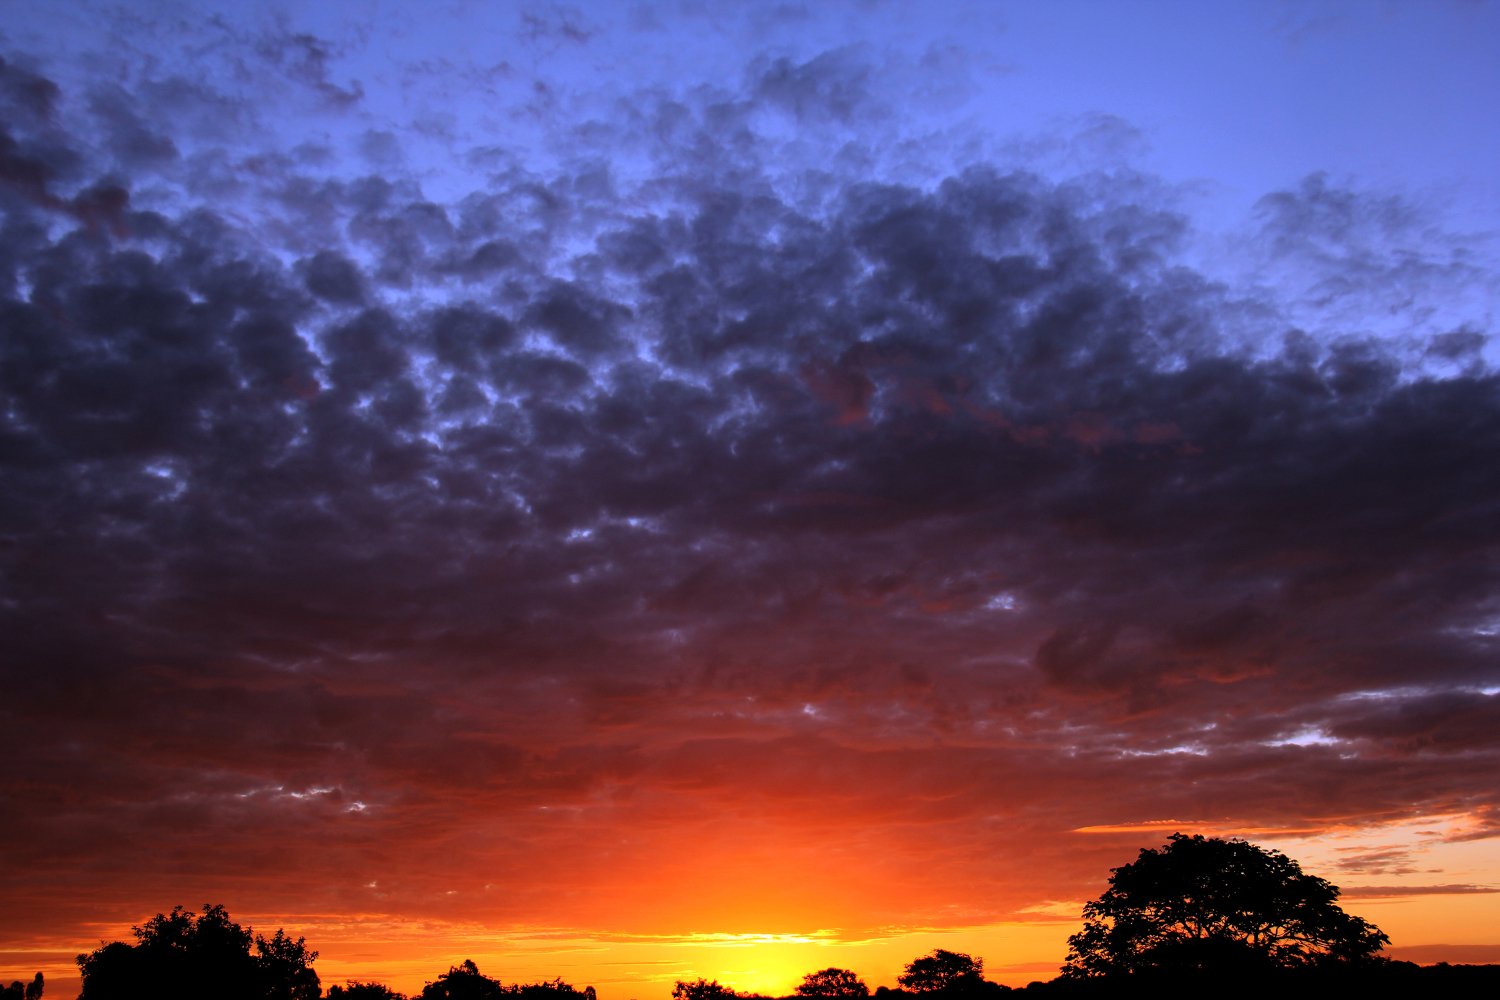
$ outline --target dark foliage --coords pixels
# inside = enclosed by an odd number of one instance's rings
[[[258,953],[257,966],[264,997],[268,1000],[319,1000],[321,993],[319,978],[311,966],[318,953],[308,951],[303,938],[292,939],[279,928],[271,939],[267,939],[257,935],[255,940]]]
[[[973,988],[983,982],[983,960],[973,958],[969,955],[937,949],[927,956],[914,960],[897,979],[904,989],[917,993],[949,992]]]
[[[869,996],[869,988],[853,971],[831,967],[804,976],[803,982],[796,987],[796,994],[805,997],[840,998],[860,998]]]
[[[435,981],[427,984],[419,995],[420,1000],[502,1000],[505,994],[499,982],[481,974],[473,960],[465,960],[461,965],[454,967]]]
[[[671,994],[674,1000],[730,1000],[741,996],[735,991],[714,981],[709,981],[699,978],[694,982],[676,981]]]
[[[1326,881],[1303,873],[1297,863],[1284,855],[1241,841],[1176,834],[1162,850],[1143,849],[1136,861],[1113,870],[1108,891],[1084,907],[1084,929],[1069,939],[1070,951],[1062,973],[1068,978],[1161,976],[1256,977],[1284,970],[1336,963],[1357,963],[1374,958],[1389,938],[1360,918],[1345,913],[1337,904],[1338,889]]]
[[[506,995],[521,1000],[572,1000],[577,997],[586,1000],[596,1000],[595,987],[587,986],[581,991],[559,978],[553,980],[531,984],[521,984],[503,988]]]
[[[1157,931],[1102,972],[1065,967],[1060,977],[1016,990],[983,979],[983,959],[939,949],[910,963],[898,980],[903,988],[878,987],[874,1000],[993,1000],[999,993],[1082,998],[1143,995],[1297,999],[1342,995],[1392,993],[1417,996],[1500,996],[1500,966],[1422,966],[1376,957],[1386,935],[1335,906],[1338,890],[1278,853],[1240,842],[1177,835],[1161,850],[1143,850],[1136,862],[1114,870],[1107,893],[1085,907],[1085,929],[1071,939],[1070,964],[1092,940],[1130,940],[1090,935],[1157,923]],[[205,906],[197,916],[178,907],[134,928],[135,945],[113,942],[77,959],[85,982],[79,1000],[184,1000],[211,997],[215,1000],[319,1000],[321,992],[311,965],[318,955],[280,929],[269,940],[232,921],[223,906]],[[593,986],[578,989],[560,979],[504,986],[467,960],[430,982],[414,1000],[598,1000]],[[862,1000],[872,993],[852,970],[831,967],[807,974],[788,1000]],[[674,983],[673,1000],[773,1000],[700,978]],[[381,983],[350,981],[329,987],[326,1000],[409,1000],[405,995]],[[30,985],[17,981],[0,990],[0,1000],[42,1000],[43,978],[39,972]]]
[[[407,1000],[406,996],[381,983],[373,982],[360,982],[350,980],[344,985],[335,985],[330,987],[327,993],[327,1000]]]
[[[44,989],[44,977],[39,971],[29,985],[18,980],[14,981],[7,987],[0,989],[0,1000],[40,1000]]]
[[[205,905],[196,917],[179,906],[134,928],[135,946],[113,941],[77,958],[84,985],[79,1000],[131,1000],[148,995],[156,1000],[193,1000],[209,996],[224,1000],[317,1000],[322,995],[319,978],[311,966],[318,953],[306,949],[304,938],[291,939],[281,929],[269,940],[232,921],[222,905]],[[252,940],[258,953],[251,955]]]

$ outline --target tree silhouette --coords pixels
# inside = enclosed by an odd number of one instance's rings
[[[905,972],[897,977],[898,983],[907,990],[920,993],[933,993],[975,988],[983,983],[983,960],[974,958],[966,954],[937,949],[927,956],[915,960],[907,966]]]
[[[40,1000],[44,990],[44,982],[43,973],[37,972],[30,984],[26,984],[18,980],[13,981],[8,987],[0,990],[0,1000]]]
[[[578,997],[587,1000],[595,1000],[596,995],[593,986],[587,986],[582,992],[559,977],[549,981],[530,984],[514,985],[503,990],[514,1000],[573,1000]]]
[[[232,920],[222,905],[206,905],[197,917],[179,906],[167,914],[159,914],[132,930],[137,942],[134,946],[115,941],[77,958],[84,985],[79,1000],[130,1000],[147,995],[159,1000],[195,1000],[207,995],[226,1000],[317,1000],[321,995],[319,979],[311,964],[318,954],[308,951],[302,938],[292,940],[280,929],[272,939],[256,936]],[[252,939],[259,955],[250,955]]]
[[[319,1000],[321,993],[319,977],[310,965],[317,959],[317,951],[307,951],[304,938],[299,937],[294,941],[279,928],[270,940],[258,935],[255,939],[259,954],[257,964],[264,989],[265,1000]]]
[[[1339,889],[1322,879],[1304,874],[1297,863],[1282,854],[1241,841],[1177,834],[1161,850],[1143,849],[1136,861],[1113,870],[1108,891],[1083,907],[1084,929],[1070,938],[1064,977],[1081,978],[1143,973],[1251,973],[1371,959],[1389,941],[1386,935],[1360,918],[1345,913],[1336,903]]]
[[[869,988],[853,971],[831,967],[805,975],[801,984],[797,986],[795,991],[797,995],[807,997],[840,998],[863,998],[869,995]]]
[[[381,983],[373,982],[361,982],[350,980],[344,985],[335,985],[330,987],[327,993],[327,1000],[407,1000],[406,996]]]
[[[733,990],[720,984],[716,980],[710,981],[700,978],[692,983],[677,981],[674,985],[671,996],[676,1000],[730,1000],[739,996]]]
[[[481,974],[473,960],[465,960],[460,966],[450,967],[449,972],[438,977],[437,981],[427,984],[419,996],[420,1000],[503,1000],[505,994],[499,982]]]

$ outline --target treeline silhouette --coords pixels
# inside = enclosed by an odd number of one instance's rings
[[[673,991],[674,1000],[864,1000],[994,1000],[1000,994],[1018,997],[1105,998],[1144,996],[1160,998],[1197,997],[1291,1000],[1326,1000],[1328,996],[1399,995],[1422,997],[1500,997],[1500,966],[1439,965],[1425,966],[1383,958],[1361,963],[1338,962],[1295,969],[1261,969],[1247,973],[1243,968],[1162,968],[1135,974],[1080,978],[1064,975],[1016,989],[982,978],[982,960],[940,951],[907,967],[907,973],[898,977],[901,988],[878,987],[873,993],[849,970],[830,969],[808,974],[793,995],[772,997],[751,992],[737,992],[714,981],[678,982]],[[935,956],[947,956],[973,964],[974,973],[943,982],[922,984],[911,980],[912,967]],[[827,991],[816,985],[832,973],[851,980],[843,990]]]
[[[7,987],[0,990],[0,1000],[39,1000],[44,990],[44,976],[38,971],[31,983],[25,984],[18,980],[14,981]]]
[[[1418,966],[1379,955],[1388,938],[1378,928],[1338,907],[1339,888],[1306,873],[1287,856],[1240,841],[1175,834],[1161,849],[1142,849],[1136,861],[1112,870],[1107,891],[1083,907],[1084,928],[1069,939],[1069,953],[1058,977],[1015,989],[985,979],[982,959],[940,949],[912,961],[896,979],[900,987],[871,990],[854,971],[832,967],[808,973],[790,997],[770,998],[702,979],[675,982],[673,1000],[993,1000],[998,993],[1067,997],[1104,997],[1133,995],[1297,998],[1399,991],[1418,996],[1500,996],[1500,966]],[[598,1000],[592,985],[580,990],[562,980],[507,985],[482,973],[471,959],[449,968],[410,999],[382,983],[349,981],[324,990],[313,965],[318,953],[279,929],[269,939],[235,923],[222,905],[205,905],[197,915],[178,907],[132,928],[136,943],[111,942],[76,958],[83,979],[79,1000],[201,1000],[579,1000]],[[40,972],[29,985],[18,981],[0,991],[0,1000],[40,1000],[45,983]]]
[[[84,978],[80,1000],[200,1000],[213,997],[230,1000],[358,1000],[597,1000],[593,986],[578,989],[560,979],[537,983],[507,984],[483,974],[471,959],[454,966],[410,998],[382,983],[349,981],[323,990],[312,965],[318,954],[279,930],[268,940],[233,923],[223,906],[206,905],[197,917],[178,908],[135,929],[136,945],[113,942],[77,959]],[[712,980],[678,981],[671,992],[674,1000],[990,1000],[1003,993],[1025,996],[1104,997],[1152,993],[1158,996],[1270,997],[1287,998],[1401,990],[1416,996],[1500,996],[1500,966],[1423,966],[1380,958],[1354,962],[1337,960],[1291,968],[1247,968],[1239,955],[1224,966],[1200,960],[1180,968],[1167,964],[1122,974],[1059,977],[1015,989],[984,979],[982,959],[939,949],[907,965],[895,988],[880,986],[872,992],[853,970],[829,968],[807,974],[791,996],[777,997],[738,991]],[[43,978],[39,972],[30,985],[16,981],[0,992],[0,1000],[42,1000]]]

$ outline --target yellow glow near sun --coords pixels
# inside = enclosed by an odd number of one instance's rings
[[[545,981],[557,976],[580,987],[593,984],[604,1000],[668,1000],[674,981],[707,978],[737,991],[785,997],[806,974],[830,967],[851,969],[871,987],[892,986],[907,964],[939,947],[984,958],[987,979],[1014,987],[1054,977],[1067,952],[1067,936],[1076,931],[1083,900],[1050,900],[1028,908],[1022,921],[956,928],[904,927],[852,931],[838,928],[784,932],[776,930],[775,906],[756,899],[757,917],[731,932],[602,932],[555,926],[497,926],[484,922],[408,922],[383,915],[297,918],[292,924],[323,952],[317,968],[326,986],[349,978],[381,980],[412,996],[450,965],[472,957],[485,973],[509,983]],[[1167,821],[1132,824],[1118,863],[1132,860],[1136,847],[1161,845],[1172,832],[1244,837],[1297,860],[1305,871],[1342,886],[1344,909],[1373,921],[1390,935],[1392,955],[1436,962],[1449,954],[1422,950],[1436,944],[1474,946],[1494,944],[1490,929],[1500,924],[1500,893],[1475,891],[1500,885],[1500,840],[1473,838],[1473,819],[1456,813],[1403,822],[1357,826],[1332,822],[1317,830],[1249,824]],[[1126,827],[1089,830],[1120,835]]]
[[[907,964],[939,947],[984,958],[987,978],[1015,987],[1054,976],[1065,950],[1066,937],[1076,929],[1076,916],[1063,920],[1062,911],[1074,909],[1059,903],[1056,917],[1049,913],[1036,921],[957,929],[903,928],[847,938],[838,931],[597,935],[552,928],[481,929],[456,924],[449,933],[429,923],[417,928],[397,923],[381,930],[378,919],[350,929],[345,942],[329,927],[320,927],[316,938],[324,953],[317,966],[326,986],[348,978],[377,979],[413,995],[450,965],[471,957],[485,973],[509,983],[543,981],[557,976],[580,987],[593,984],[605,1000],[666,1000],[676,980],[712,979],[736,991],[775,996],[790,995],[806,974],[830,967],[851,969],[874,990],[880,985],[893,986]]]

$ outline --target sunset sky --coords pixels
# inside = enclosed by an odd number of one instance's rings
[[[308,937],[324,984],[375,978],[410,993],[467,957],[507,983],[560,977],[610,1000],[664,1000],[678,978],[783,994],[815,968],[847,966],[877,987],[937,946],[981,956],[996,982],[1050,979],[1108,871],[1178,831],[1250,838],[1343,887],[1345,907],[1385,929],[1398,959],[1500,962],[1500,353],[1492,339],[1500,286],[1500,4],[1484,2],[612,3],[0,3],[0,982],[45,973],[49,997],[77,994],[74,958],[170,907],[222,903],[239,922]]]

